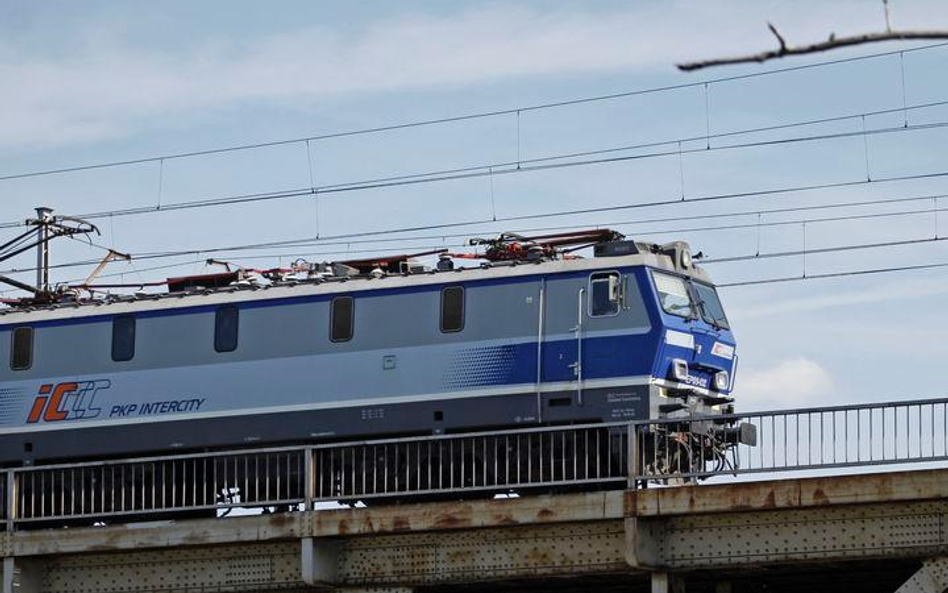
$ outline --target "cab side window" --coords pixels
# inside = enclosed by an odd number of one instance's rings
[[[620,311],[622,296],[621,278],[619,272],[604,272],[591,274],[589,282],[589,316],[594,317],[616,316]]]
[[[12,370],[24,370],[28,369],[32,366],[33,334],[33,328],[29,327],[17,327],[12,331],[11,358],[10,366]]]

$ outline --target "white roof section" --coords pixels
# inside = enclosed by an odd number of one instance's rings
[[[182,292],[171,292],[142,295],[117,295],[109,298],[72,301],[29,307],[12,307],[0,310],[0,325],[6,325],[107,315],[114,315],[199,306],[208,306],[288,298],[355,293],[366,291],[449,284],[453,282],[473,282],[484,280],[612,269],[620,267],[645,266],[678,272],[706,282],[711,281],[702,269],[693,264],[688,270],[677,269],[671,256],[661,253],[643,252],[634,255],[496,263],[440,271],[436,270],[407,274],[390,274],[379,277],[368,275],[287,281],[270,284],[235,285],[221,288],[196,289]]]

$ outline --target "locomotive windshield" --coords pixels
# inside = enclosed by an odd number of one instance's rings
[[[725,329],[730,328],[722,306],[716,291],[714,287],[696,281],[694,285],[700,304],[701,313],[704,320],[711,324]]]
[[[676,276],[655,272],[653,276],[661,305],[666,313],[687,318],[693,317],[694,308],[690,292],[683,278]]]
[[[683,277],[653,271],[653,276],[660,303],[665,312],[674,315],[687,318],[694,318],[699,314],[704,321],[719,328],[729,329],[729,324],[716,290],[713,286],[696,281],[692,281]]]

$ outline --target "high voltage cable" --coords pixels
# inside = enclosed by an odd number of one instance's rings
[[[503,175],[543,171],[547,170],[615,163],[686,154],[781,145],[804,142],[810,142],[935,129],[948,127],[948,120],[924,124],[906,125],[822,134],[680,150],[671,150],[641,154],[559,162],[549,162],[573,157],[556,156],[542,157],[542,162],[525,166],[511,162],[506,164],[482,165],[468,169],[455,169],[456,173],[431,172],[412,175],[379,178],[315,187],[306,187],[266,192],[228,196],[79,214],[80,218],[89,220],[200,208],[226,206],[256,202],[359,191]],[[12,228],[22,226],[22,221],[0,222],[0,228]],[[633,148],[610,148],[603,151],[631,150]],[[676,140],[660,142],[661,145],[678,144]],[[573,154],[597,154],[599,150]],[[947,100],[938,104],[948,104]]]
[[[690,227],[667,229],[652,229],[635,232],[640,236],[647,236],[663,234],[679,234],[691,232],[710,232],[726,230],[748,229],[848,221],[919,215],[939,214],[945,210],[941,208],[918,209],[889,212],[846,215],[831,217],[810,218],[779,221],[757,222],[712,226]],[[345,241],[304,242],[279,248],[294,249],[311,247],[368,244],[398,241],[418,241],[465,237],[469,234],[432,235],[394,239]],[[267,248],[267,246],[241,246],[184,250],[172,252],[159,252],[131,254],[136,260],[172,257],[202,253],[208,254],[221,252],[252,251]],[[575,224],[553,227],[543,227],[514,231],[519,233],[549,231],[575,228]],[[616,227],[637,223],[633,221],[627,222],[614,221],[591,225],[597,228],[608,227]],[[756,215],[757,213],[743,212],[727,216],[743,216]],[[722,215],[709,215],[709,217],[718,217]],[[933,198],[921,198],[928,201]],[[408,249],[416,249],[413,245]],[[812,209],[822,209],[816,206]],[[281,254],[287,256],[293,253]]]
[[[929,194],[927,195],[876,199],[827,204],[749,210],[727,213],[661,217],[635,220],[597,222],[594,227],[608,227],[658,223],[770,215],[869,206],[897,204],[922,201],[932,201],[935,207],[891,212],[844,215],[832,217],[811,218],[726,225],[635,231],[640,235],[648,235],[742,229],[843,221],[913,215],[938,214],[944,210],[937,205],[938,200],[948,198],[948,194]],[[170,251],[130,253],[135,261],[227,252],[250,251],[272,248],[290,249],[325,246],[353,245],[432,240],[466,237],[476,233],[492,232],[483,229],[469,231],[471,232],[375,239],[332,240],[305,238],[266,243],[219,246]],[[572,225],[563,225],[523,228],[512,231],[517,233],[551,231],[576,228]],[[100,260],[90,259],[50,265],[50,269],[66,268],[97,264]],[[35,267],[6,269],[0,273],[23,273],[35,271]],[[91,245],[106,250],[110,249],[85,240],[74,239],[79,243]],[[558,213],[548,213],[540,216],[556,216]],[[294,254],[288,253],[274,256],[289,256]]]
[[[378,183],[424,179],[437,176],[479,172],[488,175],[504,173],[511,168],[522,169],[524,166],[606,154],[713,140],[845,121],[948,105],[948,99],[904,107],[899,107],[860,113],[842,115],[708,134],[702,134],[672,139],[552,155],[416,173],[382,177],[363,181],[320,186],[317,193],[323,193],[327,190],[345,188],[362,183]],[[699,148],[680,149],[637,155],[629,155],[628,159],[642,159],[700,153],[711,151],[763,146],[806,141],[823,140],[896,131],[897,127],[892,127],[833,134],[814,135],[787,139],[778,139],[738,144],[709,146],[705,145]],[[918,125],[918,130],[944,126],[944,121]],[[916,127],[903,124],[897,128],[903,130]]]
[[[932,238],[838,246],[802,250],[738,256],[704,261],[702,265],[706,264],[808,255],[831,253],[848,251],[929,243],[946,241],[948,237],[930,237]],[[802,280],[828,278],[898,271],[938,268],[948,266],[947,263],[915,265],[818,274],[804,274],[800,276],[769,278],[755,280],[716,284],[720,288],[788,282]],[[114,272],[102,275],[101,278],[123,276],[132,274],[206,263],[206,260],[192,260],[181,262],[123,272]],[[322,252],[318,254],[355,253],[361,250]],[[248,259],[254,259],[274,256],[256,256]],[[442,246],[428,246],[424,248],[436,248]],[[65,283],[81,281],[80,278]],[[1,294],[16,291],[2,291]],[[145,282],[132,284],[147,284]]]
[[[923,238],[822,247],[815,247],[776,252],[768,252],[707,259],[702,260],[702,265],[813,255],[880,248],[884,248],[942,242],[948,239],[948,237],[935,237]],[[111,277],[133,273],[200,263],[207,260],[194,260],[126,272],[117,272],[104,275],[101,277]],[[297,255],[299,256],[348,254],[357,253],[379,253],[374,249],[345,249]],[[158,254],[139,256],[135,260],[159,259],[204,253],[209,253],[209,251],[191,251],[169,254]],[[412,249],[428,250],[442,248],[456,248],[468,246],[463,244],[443,244],[412,246]],[[277,254],[245,256],[243,260],[256,259],[272,259],[292,256],[292,254]],[[786,224],[799,224],[815,222],[827,222],[821,218],[795,221],[785,221]],[[56,267],[65,267],[79,265],[92,265],[97,260],[90,260],[86,262],[74,262],[70,264],[62,264]],[[32,270],[24,269],[22,270],[8,270],[3,273],[22,273]],[[916,214],[934,212],[930,210],[912,212]],[[701,230],[718,230],[717,226]],[[383,259],[386,255],[382,253],[378,256]],[[902,213],[891,213],[896,216]],[[70,280],[65,283],[77,281]]]
[[[905,271],[927,270],[948,267],[948,261],[939,263],[923,264],[907,266],[898,266],[882,268],[875,268],[837,272],[761,279],[719,284],[715,284],[719,288],[729,288],[792,282],[865,275],[869,275]]]
[[[123,276],[138,273],[152,271],[202,263],[207,264],[207,259],[188,260],[189,261],[139,269],[126,272],[111,272],[107,274],[102,274],[99,278]],[[357,249],[355,250],[341,250],[325,251],[312,254],[303,254],[306,255],[328,255],[351,254],[377,253],[377,250],[367,249]],[[417,249],[428,250],[439,249],[443,247],[452,247],[459,248],[465,246],[460,244],[454,245],[440,245],[432,245],[416,246]],[[274,259],[280,257],[286,257],[279,254],[271,255],[267,255],[251,256],[243,259]],[[84,278],[62,281],[61,284],[69,284],[82,281]],[[180,257],[187,254],[183,254],[176,257]]]
[[[11,174],[0,176],[0,181],[52,175],[164,161],[279,146],[316,142],[331,139],[379,133],[509,115],[518,115],[523,113],[672,91],[768,76],[785,73],[930,50],[945,47],[948,43],[937,43],[903,49],[773,69],[767,71],[707,79],[699,81],[654,87],[511,108],[421,120],[308,136],[264,142],[228,146],[211,149],[167,154],[163,155]]]
[[[5,177],[0,177],[0,180],[68,172],[89,169],[93,169],[192,156],[271,146],[350,135],[364,134],[425,125],[500,115],[604,100],[679,88],[695,87],[704,84],[774,74],[780,72],[798,70],[830,64],[848,62],[887,55],[891,55],[948,45],[948,42],[923,47],[844,59],[822,63],[791,67],[773,71],[725,78],[681,85],[594,97],[556,103],[551,103],[495,112],[487,112],[437,120],[428,120],[346,132],[253,145],[245,145],[188,153],[128,161],[119,161],[66,169],[41,171]],[[750,130],[735,131],[718,134],[701,135],[686,139],[656,142],[637,146],[621,147],[551,156],[506,163],[424,173],[327,186],[320,188],[306,188],[307,191],[299,190],[301,195],[320,193],[330,193],[387,187],[391,185],[368,185],[372,183],[397,182],[392,185],[405,185],[404,181],[419,182],[442,181],[447,179],[427,179],[445,172],[474,172],[485,167],[521,165],[525,163],[539,163],[613,152],[626,151],[653,146],[661,146],[676,143],[739,135],[743,135],[793,127],[853,119],[860,116],[849,115],[810,121],[802,123],[783,124]],[[410,229],[395,229],[370,233],[355,233],[347,236],[376,236],[399,232],[403,233],[426,229],[447,228],[472,224],[485,224],[508,220],[521,220],[542,218],[655,206],[680,202],[671,201],[566,211],[559,213],[548,213],[537,215],[520,216],[464,223],[449,223],[445,225],[430,225],[426,227],[414,227]],[[684,202],[689,202],[726,199],[744,197],[769,195],[791,191],[806,191],[865,184],[877,182],[879,183],[948,176],[948,172],[936,172],[916,175],[896,176],[872,180],[803,186],[795,188],[786,188],[756,192],[749,192],[690,198]],[[897,128],[885,128],[837,134],[829,134],[733,145],[715,146],[713,150],[722,150],[762,146],[794,142],[809,141],[868,135],[913,129],[931,129],[947,126],[948,122],[936,122],[936,123],[912,126],[901,126]],[[720,227],[708,227],[676,230],[655,231],[651,234],[669,232],[710,231],[737,228],[745,228],[818,222],[916,214],[937,213],[937,202],[935,210],[920,210],[868,215],[858,215],[821,219],[811,219],[804,221],[785,221],[740,225],[731,225]],[[801,280],[905,270],[934,268],[948,266],[948,263],[886,268],[806,276],[768,279],[739,283],[721,284],[722,287]],[[812,254],[832,251],[890,246],[942,240],[936,238],[918,240],[849,246],[830,248],[803,250],[799,252],[784,252],[772,254],[756,254],[752,256],[739,256],[748,259],[767,257],[786,257],[791,255]],[[597,164],[643,158],[649,158],[695,152],[706,152],[707,148],[697,150],[661,152],[649,155],[636,155],[607,159],[600,159],[575,163],[564,163],[531,168],[525,170],[539,170],[558,167]],[[100,213],[101,217],[142,213],[156,211],[220,205],[225,203],[217,199],[166,205],[158,208],[135,212],[130,209]],[[285,192],[273,192],[235,196],[230,199],[237,199],[231,203],[291,197],[288,193],[296,190],[289,190]],[[758,214],[773,212],[787,212],[810,208],[819,209],[819,207],[796,207],[760,212],[712,214],[703,217],[711,218]],[[869,113],[865,115],[900,112],[910,109],[930,107],[947,104],[948,100],[918,106],[902,107]],[[114,276],[201,263],[202,259],[191,262],[185,262],[108,275]],[[891,200],[874,201],[880,203],[929,199],[937,199],[945,196],[927,196],[918,198],[903,198]],[[378,239],[373,242],[383,242],[399,240],[420,240],[419,236],[397,239]],[[349,250],[345,251],[329,252],[320,252],[325,254],[340,253],[356,253],[376,250]],[[739,261],[740,258],[724,258],[716,260],[709,260],[705,263],[718,263],[724,261]],[[860,203],[822,205],[828,208],[854,206]],[[518,172],[524,168],[520,167],[517,171],[493,171],[489,174],[503,174],[507,172]],[[241,249],[261,249],[261,246],[237,246]],[[174,256],[169,254],[154,254],[154,258]],[[193,253],[206,253],[214,250],[194,250]],[[640,224],[647,221],[629,221],[627,224]],[[679,221],[697,217],[678,217]],[[330,238],[342,238],[348,235],[338,235]],[[318,242],[314,244],[328,245],[332,243]],[[284,242],[277,242],[285,244],[287,248],[293,246]],[[268,256],[250,256],[255,259]],[[258,244],[266,247],[272,244]],[[607,224],[622,224],[620,223],[603,223]],[[98,262],[94,259],[90,264]],[[281,257],[282,253],[275,256]],[[250,200],[244,198],[255,198]],[[0,227],[9,226],[5,224]]]
[[[807,248],[777,252],[767,252],[717,258],[709,258],[700,260],[700,265],[738,262],[815,255],[882,248],[886,248],[944,242],[948,237],[925,237],[927,238],[909,239],[896,241],[865,243],[850,245],[841,245],[818,248]],[[299,254],[298,258],[304,258],[314,255],[318,255],[353,253],[376,253],[375,250],[364,250],[319,252]],[[459,248],[468,246],[463,244],[419,245],[417,249]],[[244,257],[243,260],[258,259],[267,259],[271,260],[286,255],[276,254],[263,254]],[[379,258],[383,260],[386,254],[382,253]]]
[[[170,269],[198,264],[207,264],[207,259],[194,259],[190,260],[142,268],[137,268],[121,272],[112,272],[101,274],[96,278],[111,278],[139,274],[147,272]],[[366,249],[356,250],[339,250],[320,252],[313,255],[329,255],[355,253],[377,253],[377,250]],[[101,260],[90,260],[86,262],[75,262],[50,266],[50,268],[56,268],[73,267],[81,265],[95,265]],[[437,249],[443,247],[463,247],[463,245],[433,245],[431,246],[418,246],[419,249]],[[85,278],[68,279],[57,283],[63,285],[73,284],[85,280]],[[0,272],[4,274],[23,273],[36,269],[16,269]],[[262,256],[251,256],[243,259],[255,259],[285,257],[277,254]],[[20,291],[18,289],[0,290],[0,294],[7,294]],[[182,257],[192,253],[184,253],[170,257]],[[140,283],[129,283],[145,285],[148,281]],[[140,260],[149,258],[138,258]]]
[[[857,250],[913,245],[946,241],[948,237],[929,237],[929,238],[847,245],[748,255],[736,256],[703,261],[701,265],[720,263],[824,254]],[[948,262],[942,263],[892,267],[818,274],[806,274],[794,276],[715,284],[720,288],[724,288],[788,282],[813,279],[820,279],[911,270],[918,270],[948,267]],[[146,268],[131,270],[127,272],[114,272],[102,275],[101,278],[122,276],[198,264],[207,260],[190,260]],[[373,250],[347,250],[340,251],[321,252],[315,255],[368,252]],[[253,256],[245,259],[254,259],[280,257],[280,254],[261,256]],[[453,246],[435,245],[432,246],[418,246],[418,248],[431,249]],[[76,279],[62,283],[78,282],[82,279]],[[7,290],[0,293],[4,294],[17,291]],[[129,284],[143,285],[147,282]]]
[[[927,237],[916,239],[909,239],[896,241],[865,243],[850,245],[841,245],[819,248],[806,248],[777,252],[768,252],[718,258],[710,258],[701,260],[701,265],[793,257],[860,250],[905,246],[932,243],[938,243],[948,240],[948,237]],[[327,251],[299,254],[298,259],[313,256],[354,253],[378,253],[378,250],[362,249],[361,250]],[[412,247],[415,249],[431,250],[441,248],[462,248],[468,246],[464,244],[432,244]],[[241,258],[245,260],[256,259],[273,259],[281,257],[288,257],[288,254],[261,254]],[[379,258],[384,260],[385,252],[379,254]],[[181,257],[188,254],[181,254],[173,257]]]
[[[916,215],[924,215],[938,214],[944,210],[940,208],[936,209],[927,208],[923,209],[906,210],[891,212],[816,218],[781,221],[757,222],[724,225],[641,231],[641,235],[678,234],[700,232],[710,232],[726,230],[733,230],[763,228],[782,226],[799,226],[805,224],[811,224],[898,217]]]
[[[766,215],[856,207],[871,205],[892,204],[920,201],[933,201],[936,207],[911,211],[903,211],[895,214],[928,213],[939,213],[945,210],[937,205],[938,200],[948,198],[948,194],[933,194],[921,196],[892,198],[780,208],[747,210],[735,212],[648,218],[643,219],[602,221],[587,225],[596,228],[625,226],[666,222],[674,222],[755,216],[761,217]],[[468,237],[472,234],[494,232],[486,229],[466,232],[393,238],[353,240],[336,243],[319,241],[308,241],[296,245],[303,246],[346,244],[380,243],[415,240],[426,240]],[[793,221],[762,222],[731,226],[708,227],[686,230],[721,230],[733,228],[748,228],[762,226],[780,226],[784,224],[800,224],[805,221],[798,219]],[[536,227],[525,227],[508,231],[520,234],[575,229],[577,224],[560,225]],[[660,234],[674,231],[664,230],[656,231],[634,231],[637,235]],[[809,221],[820,222],[833,220],[832,219],[806,219]],[[877,215],[854,215],[861,217],[874,217]],[[840,221],[847,217],[838,217]]]
[[[850,202],[781,208],[749,210],[736,212],[644,219],[628,221],[605,221],[597,223],[596,227],[624,226],[650,223],[759,216],[785,213],[857,207],[869,205],[894,204],[921,201],[932,201],[935,207],[929,208],[878,213],[847,215],[832,217],[797,219],[785,221],[774,221],[676,229],[663,229],[636,231],[637,234],[646,235],[724,230],[778,226],[786,226],[813,223],[879,218],[932,213],[936,215],[943,210],[937,205],[938,199],[948,198],[948,194],[931,194],[929,195],[856,201]],[[326,246],[386,243],[468,237],[473,233],[490,231],[479,230],[471,232],[380,239],[365,239],[334,241],[307,239],[289,240],[271,243],[248,244],[223,247],[219,246],[172,251],[132,253],[133,258],[137,260],[200,254],[253,250],[278,247],[287,249]],[[576,224],[525,228],[512,231],[518,233],[548,231],[575,228]],[[52,265],[53,268],[96,264],[98,259]],[[35,267],[7,271],[5,273],[35,271]],[[107,250],[105,246],[97,246]]]
[[[948,268],[948,262],[914,265],[908,266],[897,266],[882,268],[876,268],[794,276],[771,278],[716,284],[716,288],[736,288],[761,285],[836,278],[889,273],[907,271],[915,271]],[[179,265],[190,265],[201,263],[202,259],[197,261],[159,267],[165,269]],[[0,295],[16,291],[0,291]]]
[[[941,242],[948,240],[948,237],[927,237],[923,238],[894,241],[866,243],[851,245],[841,245],[819,248],[806,248],[776,252],[768,252],[702,260],[700,265],[739,262],[769,259],[815,255],[881,248],[885,248]]]
[[[530,172],[558,168],[603,164],[663,156],[679,155],[681,151],[668,151],[660,153],[654,153],[540,165],[500,170],[387,182],[368,181],[320,188],[301,188],[281,191],[246,194],[217,198],[96,212],[81,214],[77,216],[89,220],[154,213],[166,211],[229,205],[322,194],[364,190],[494,175]],[[903,126],[772,140],[689,150],[697,153],[719,150],[726,150],[842,138],[923,130],[948,127],[948,121],[910,126]],[[926,176],[905,176],[866,180],[859,183],[878,181],[917,179]],[[644,205],[659,205],[682,201],[696,201],[703,198],[680,198]],[[0,228],[14,228],[24,225],[21,221],[0,222]],[[457,224],[433,225],[419,229],[449,228]],[[932,176],[943,176],[943,172]],[[472,224],[466,221],[462,226]],[[487,222],[478,220],[473,223]],[[517,219],[508,217],[507,220]]]
[[[841,245],[819,248],[807,248],[796,250],[750,254],[702,260],[701,265],[803,256],[871,249],[884,248],[942,242],[948,240],[948,237],[928,237],[928,238],[883,242],[878,242],[849,245]],[[206,263],[206,259],[197,259],[132,270],[125,272],[111,272],[103,275],[99,278],[113,277],[185,266],[202,263]],[[370,253],[376,253],[376,250],[366,249],[336,250],[304,254],[300,256]],[[442,248],[455,248],[466,247],[462,244],[434,245],[415,246],[414,248],[428,250]],[[286,256],[283,254],[268,254],[264,255],[249,256],[243,259],[273,259]],[[83,280],[79,278],[71,280],[63,281],[62,284],[69,284]],[[182,253],[173,257],[181,257],[188,254]],[[720,286],[729,286],[729,284],[724,284]],[[379,256],[384,257],[385,253]]]
[[[864,185],[948,177],[948,171],[937,171],[928,173],[923,173],[817,184],[802,185],[741,192],[733,192],[692,197],[684,200],[679,197],[647,202],[565,210],[542,213],[490,218],[378,230],[357,232],[255,244],[247,247],[275,247],[283,245],[293,245],[302,241],[311,241],[364,238],[461,227],[502,222],[512,222],[638,209],[674,205],[688,205],[698,203],[723,201],[735,199],[770,196],[783,194],[853,187]]]

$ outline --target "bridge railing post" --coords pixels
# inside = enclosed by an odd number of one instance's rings
[[[5,472],[4,497],[4,504],[6,531],[11,532],[15,530],[16,516],[16,475],[14,470],[10,469]]]
[[[630,422],[627,427],[627,460],[628,488],[633,489],[637,488],[637,478],[641,472],[641,459],[640,446],[638,437],[639,433],[637,422]]]
[[[309,511],[313,510],[315,495],[315,466],[314,468],[315,458],[314,450],[311,446],[303,449],[304,463],[304,482],[303,486],[304,500],[304,511]]]

